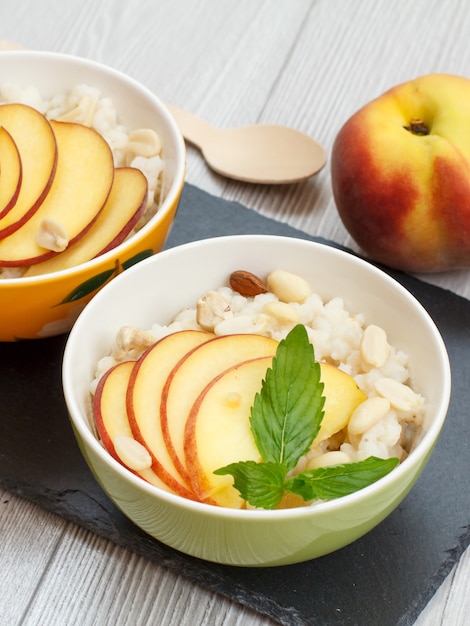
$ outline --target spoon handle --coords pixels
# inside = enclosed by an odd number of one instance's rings
[[[168,103],[164,103],[170,112],[175,120],[184,138],[189,142],[200,148],[202,148],[207,139],[216,132],[216,129],[205,121],[184,109]]]

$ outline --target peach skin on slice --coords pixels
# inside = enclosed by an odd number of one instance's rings
[[[45,261],[30,266],[23,276],[34,276],[53,272],[73,267],[89,260],[120,244],[126,237],[141,217],[146,205],[148,187],[146,178],[140,170],[133,168],[116,168],[110,194],[99,216],[86,233],[77,241],[59,254]]]
[[[134,363],[133,361],[127,361],[118,364],[107,371],[101,378],[97,386],[93,400],[93,413],[97,430],[104,447],[112,457],[125,465],[116,450],[115,443],[117,437],[132,439],[133,437],[126,411],[126,388]],[[128,469],[145,480],[162,489],[172,492],[173,490],[156,475],[150,467],[135,469],[128,467]]]
[[[265,356],[274,356],[278,342],[265,336],[250,334],[218,336],[202,344],[186,355],[174,368],[169,375],[162,392],[162,400],[160,414],[164,438],[171,457],[180,474],[190,483],[191,479],[185,463],[184,438],[185,426],[192,406],[201,392],[211,380],[224,371],[243,361],[253,358]]]
[[[261,390],[262,382],[272,362],[272,357],[260,357],[243,362],[220,374],[205,387],[191,408],[185,427],[184,444],[186,465],[194,492],[202,500],[209,498],[222,507],[241,508],[244,502],[233,485],[233,477],[229,475],[222,476],[214,475],[214,471],[231,463],[250,460],[258,462],[262,460],[251,431],[250,420],[250,412],[256,394]]]
[[[22,165],[22,183],[18,197],[13,207],[2,215],[0,221],[0,238],[5,237],[19,228],[36,212],[47,194],[54,179],[57,161],[57,149],[55,136],[50,123],[41,113],[31,107],[21,104],[2,104],[0,108],[0,125],[6,129],[13,139],[17,147]]]
[[[56,172],[53,182],[44,200],[31,217],[24,222],[20,228],[0,241],[0,266],[22,266],[42,261],[59,253],[53,250],[41,246],[35,241],[44,219],[57,224],[67,233],[69,245],[73,243],[81,237],[97,218],[103,208],[111,189],[114,173],[114,166],[112,152],[106,141],[95,131],[87,127],[74,123],[51,121],[57,143],[58,157]],[[22,187],[28,184],[25,177]]]
[[[0,126],[0,218],[8,213],[9,210],[15,205],[20,191],[22,179],[22,169],[21,160],[17,146],[10,134],[5,128]]]
[[[187,330],[170,334],[151,346],[139,357],[132,371],[127,390],[127,411],[132,432],[135,439],[147,447],[153,459],[153,469],[174,491],[187,496],[188,491],[192,491],[189,482],[183,478],[174,465],[167,448],[159,416],[161,394],[168,376],[176,363],[186,354],[212,337],[209,333],[193,330]]]

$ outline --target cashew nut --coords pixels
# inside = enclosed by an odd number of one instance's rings
[[[360,350],[361,356],[365,363],[378,368],[382,367],[385,363],[390,353],[390,346],[388,342],[385,330],[378,326],[371,324],[365,330],[361,339]]]
[[[112,350],[112,357],[117,361],[122,361],[129,356],[130,352],[134,350],[141,352],[153,345],[156,341],[155,337],[151,334],[138,328],[130,326],[124,326],[119,331],[116,337]]]
[[[229,319],[234,315],[229,302],[223,295],[216,291],[209,291],[197,301],[197,307],[196,319],[201,328],[210,332],[214,330],[215,326],[224,320]]]
[[[307,465],[307,469],[316,469],[321,467],[325,467],[344,464],[351,462],[351,457],[347,453],[340,451],[329,451],[315,456],[308,460]]]
[[[268,276],[267,281],[268,289],[278,297],[280,301],[287,303],[295,302],[298,303],[303,303],[312,293],[310,286],[304,279],[296,274],[280,269],[272,271]]]
[[[77,105],[72,109],[57,118],[58,121],[79,123],[85,126],[91,127],[96,109],[97,105],[97,101],[89,95],[85,94],[81,98]]]
[[[35,238],[37,245],[48,250],[51,250],[55,252],[61,252],[67,248],[69,241],[69,237],[65,228],[57,221],[51,218],[44,218],[41,222]]]
[[[216,335],[239,334],[262,334],[266,332],[269,319],[268,315],[262,314],[250,315],[239,315],[220,321],[214,328],[214,332]]]
[[[355,409],[350,417],[348,424],[348,435],[361,435],[374,425],[385,416],[390,409],[390,402],[385,398],[380,396],[368,398]]]
[[[116,453],[120,460],[130,469],[136,471],[143,470],[151,467],[152,463],[151,457],[147,449],[142,444],[131,437],[124,435],[116,435],[113,440],[113,445]]]
[[[161,153],[162,147],[161,140],[158,134],[152,129],[143,128],[144,129],[135,130],[129,134],[129,139],[127,149],[130,153],[148,158],[159,155]]]
[[[377,380],[374,385],[377,392],[379,394],[390,402],[391,406],[400,411],[416,411],[421,409],[423,405],[423,398],[408,386],[392,378],[385,377]]]
[[[280,301],[267,302],[263,307],[263,312],[273,318],[280,326],[288,326],[297,324],[299,322],[300,318],[299,312],[291,305]]]

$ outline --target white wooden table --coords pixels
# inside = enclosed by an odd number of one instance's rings
[[[329,152],[340,125],[361,105],[397,83],[430,72],[450,72],[470,76],[470,12],[466,0],[291,0],[6,0],[0,0],[0,37],[18,42],[25,47],[77,54],[107,63],[132,75],[169,102],[183,106],[221,127],[257,122],[288,124],[313,135]],[[4,626],[24,625],[113,624],[268,625],[271,621],[167,571],[8,493],[0,491],[0,624]],[[355,248],[338,218],[332,197],[328,166],[316,177],[302,184],[282,187],[262,187],[228,181],[208,171],[198,151],[188,149],[187,181],[215,195],[237,200],[260,213]],[[418,625],[464,626],[470,614],[470,550],[467,551],[417,621]],[[470,270],[425,277],[470,299]]]

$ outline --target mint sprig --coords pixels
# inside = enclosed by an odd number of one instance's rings
[[[242,461],[244,462],[233,463],[223,468],[217,470],[213,473],[220,475],[232,474],[234,478],[234,487],[239,491],[242,498],[254,506],[269,509],[275,508],[281,500],[285,490],[284,486],[286,474],[285,468],[281,463],[267,462],[258,463],[254,461]]]
[[[264,461],[282,464],[288,471],[296,466],[299,459],[307,452],[319,430],[323,416],[324,397],[322,396],[324,385],[320,381],[321,369],[319,363],[315,361],[313,347],[309,340],[304,326],[299,324],[294,327],[285,339],[279,343],[272,365],[268,370],[260,392],[255,397],[250,418],[251,428],[258,448]]]
[[[351,463],[319,468],[305,471],[284,481],[284,490],[299,495],[306,501],[317,499],[329,500],[353,493],[367,485],[372,483],[389,473],[399,462],[398,458],[381,459],[377,457],[371,456],[362,461]]]
[[[240,493],[241,497],[256,508],[275,509],[286,491],[300,496],[306,501],[317,499],[328,500],[350,494],[371,484],[391,471],[399,462],[398,458],[384,459],[369,457],[363,461],[309,470],[287,479],[287,473],[296,466],[299,460],[309,449],[320,429],[324,413],[323,384],[320,380],[321,369],[319,363],[315,361],[314,350],[303,325],[297,324],[279,344],[271,367],[267,372],[260,392],[256,395],[250,416],[251,429],[263,462],[242,461],[217,469],[214,473],[218,475],[233,475],[234,486]]]

